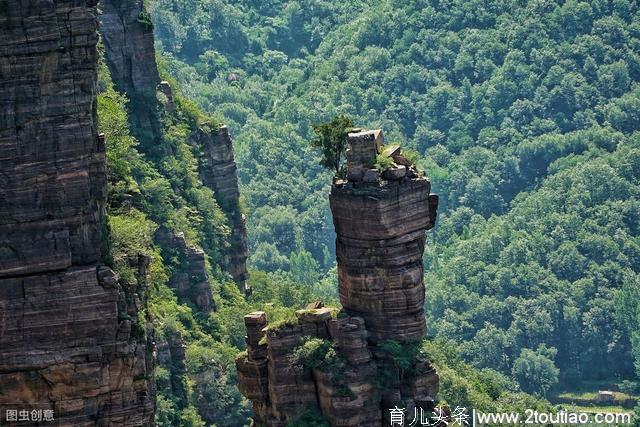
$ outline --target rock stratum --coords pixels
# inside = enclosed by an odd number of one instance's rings
[[[139,310],[145,305],[144,292],[148,259],[131,260],[138,266],[138,286],[121,286],[114,272],[101,261],[108,255],[105,213],[106,183],[105,143],[97,132],[96,108],[97,26],[95,1],[66,0],[31,2],[5,0],[0,9],[0,269],[0,408],[5,409],[51,409],[59,426],[115,425],[151,425],[153,421],[153,339]]]
[[[423,267],[422,258],[427,231],[435,225],[438,197],[430,192],[430,183],[397,148],[385,149],[382,131],[357,131],[349,134],[349,148],[347,152],[347,179],[335,179],[331,190],[330,201],[336,233],[336,247],[340,299],[343,307],[340,311],[316,304],[296,313],[297,320],[270,326],[263,312],[255,312],[245,316],[247,351],[236,359],[240,391],[253,402],[255,426],[283,427],[307,411],[319,413],[333,426],[374,426],[389,425],[389,409],[400,406],[412,414],[414,408],[433,409],[439,381],[435,368],[418,352],[411,352],[425,336]],[[410,368],[401,368],[388,348],[396,348],[413,358]],[[383,171],[373,168],[376,157],[383,153],[391,157],[391,166]]]

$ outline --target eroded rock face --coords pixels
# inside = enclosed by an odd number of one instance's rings
[[[333,426],[390,426],[389,409],[400,406],[411,415],[416,407],[432,411],[440,380],[434,368],[417,349],[425,336],[423,267],[422,258],[427,230],[434,226],[438,201],[437,196],[430,194],[430,182],[401,153],[401,149],[392,147],[385,151],[392,160],[390,167],[382,172],[372,168],[376,157],[385,148],[382,131],[358,131],[350,134],[347,155],[347,180],[335,180],[329,197],[337,236],[336,245],[340,297],[343,309],[339,312],[315,303],[297,313],[297,321],[269,327],[264,312],[255,312],[244,317],[247,330],[247,352],[236,359],[240,390],[254,404],[254,421],[257,426],[282,427],[309,409],[319,412]],[[400,367],[388,349],[390,345],[413,357],[410,369]],[[307,352],[311,338],[316,348],[324,348],[323,363],[318,363],[317,355],[307,356],[312,361],[299,361],[299,355]]]
[[[404,341],[424,338],[426,334],[423,306],[425,290],[423,282],[423,270],[422,257],[426,236],[425,232],[432,224],[429,213],[429,182],[425,178],[389,183],[384,186],[354,187],[348,183],[335,185],[332,189],[330,200],[337,235],[336,246],[340,299],[345,311],[363,317],[371,334],[370,338],[373,342],[394,339]]]
[[[152,99],[160,82],[155,57],[153,26],[142,0],[100,0],[100,13],[99,18],[100,30],[105,48],[105,56],[114,82],[120,91],[127,93],[131,97],[146,95]]]
[[[200,174],[204,183],[214,191],[217,202],[228,217],[231,228],[230,246],[225,250],[225,267],[241,290],[245,294],[250,292],[246,284],[248,277],[246,262],[248,255],[245,218],[240,209],[237,170],[233,154],[233,144],[227,126],[222,126],[213,133],[201,129],[197,136],[197,142],[202,147],[205,154],[205,158],[201,168]]]
[[[153,239],[163,247],[171,249],[181,262],[180,266],[174,270],[169,281],[169,286],[174,289],[176,293],[179,297],[192,303],[200,312],[209,312],[215,310],[215,306],[208,274],[205,262],[205,253],[201,249],[187,243],[183,233],[175,233],[165,227],[160,227],[156,232]]]
[[[5,0],[0,11],[0,234],[0,407],[18,406],[14,409],[49,408],[60,425],[151,425],[153,418],[153,337],[137,314],[144,304],[144,282],[123,288],[111,269],[101,264],[104,247],[106,177],[104,140],[98,136],[95,105],[97,24],[95,2],[75,0],[28,2]],[[142,259],[139,271],[145,276],[145,263]]]

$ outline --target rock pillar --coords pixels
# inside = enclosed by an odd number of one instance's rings
[[[203,148],[205,157],[200,169],[200,174],[204,184],[213,190],[216,200],[227,217],[231,228],[231,235],[229,241],[229,246],[224,252],[224,266],[236,283],[242,292],[246,294],[250,292],[247,286],[248,275],[246,261],[248,257],[246,224],[244,216],[241,211],[239,202],[240,198],[237,170],[233,152],[233,143],[227,126],[223,125],[214,132],[199,131],[197,136],[199,145]]]
[[[434,226],[438,197],[430,194],[430,182],[413,168],[395,164],[381,174],[373,166],[376,156],[382,150],[383,142],[382,130],[349,133],[349,149],[347,155],[348,180],[336,180],[331,190],[330,201],[336,233],[336,248],[340,299],[346,313],[364,318],[370,335],[369,339],[374,342],[390,339],[404,341],[417,340],[425,337],[423,265],[422,258],[426,237],[426,231]],[[376,180],[366,180],[367,176],[374,176]]]
[[[426,331],[423,308],[424,294],[422,255],[426,239],[426,231],[434,226],[438,201],[437,196],[430,194],[430,182],[401,152],[400,147],[384,147],[382,130],[350,133],[347,157],[347,179],[335,179],[329,196],[335,224],[340,297],[343,309],[339,311],[316,303],[296,312],[297,318],[270,326],[263,312],[256,312],[245,317],[248,351],[238,356],[236,364],[239,375],[239,390],[254,403],[254,422],[256,426],[283,427],[294,420],[312,422],[302,417],[321,417],[333,427],[366,427],[390,425],[389,410],[398,406],[411,416],[418,407],[430,413],[433,409],[439,384],[438,374],[420,350]],[[372,168],[378,155],[388,157],[384,171]]]

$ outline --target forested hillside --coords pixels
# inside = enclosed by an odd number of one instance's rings
[[[518,380],[524,390],[544,394],[557,378],[565,385],[584,379],[635,380],[640,357],[638,294],[640,263],[640,133],[640,15],[637,3],[629,0],[559,1],[494,0],[476,1],[241,1],[153,0],[150,4],[163,67],[183,87],[183,93],[229,125],[236,139],[236,152],[248,222],[251,267],[312,287],[325,276],[325,288],[334,265],[332,228],[326,197],[330,174],[319,166],[317,153],[308,145],[314,124],[345,113],[361,126],[384,128],[388,139],[418,151],[444,207],[426,258],[427,311],[431,335],[460,341],[465,359],[477,367],[496,369]],[[543,367],[536,379],[520,371],[527,360]]]
[[[148,296],[148,310],[132,328],[140,333],[145,327],[142,319],[147,316],[154,326],[158,365],[155,369],[156,397],[156,422],[162,426],[198,426],[214,424],[220,426],[244,426],[251,414],[249,405],[237,390],[234,357],[245,346],[243,315],[257,309],[266,311],[272,320],[277,321],[291,315],[290,307],[300,308],[308,301],[325,297],[281,275],[255,273],[252,279],[256,295],[248,302],[222,267],[221,252],[228,244],[230,231],[227,219],[219,207],[211,190],[204,186],[198,174],[198,162],[203,157],[192,138],[197,128],[216,127],[217,123],[176,92],[173,108],[151,100],[137,105],[115,90],[107,66],[101,62],[99,72],[98,116],[100,131],[104,133],[107,146],[109,243],[112,259],[108,260],[118,274],[121,283]],[[155,113],[159,121],[156,136],[151,135],[149,127],[140,127],[134,115],[143,108]],[[193,261],[192,255],[202,253],[201,263]],[[207,305],[198,304],[204,299]]]

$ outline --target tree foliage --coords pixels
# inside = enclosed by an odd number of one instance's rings
[[[329,123],[316,124],[312,125],[315,136],[311,141],[311,145],[316,148],[320,149],[322,157],[320,164],[326,168],[333,170],[336,176],[344,176],[344,167],[343,162],[347,146],[347,134],[353,127],[353,122],[349,117],[342,115],[337,115]]]

